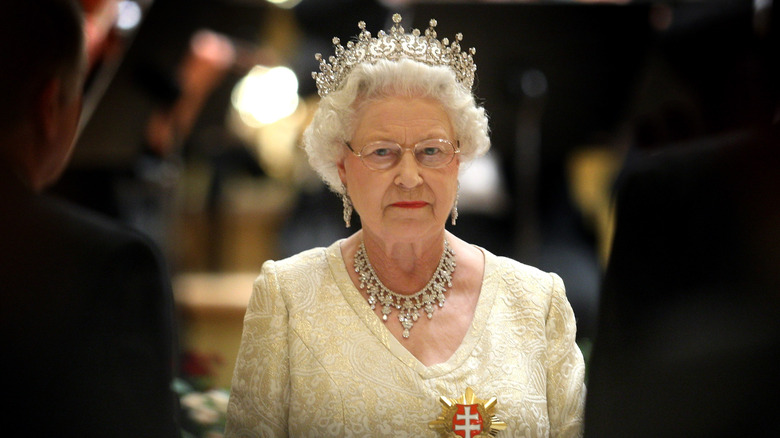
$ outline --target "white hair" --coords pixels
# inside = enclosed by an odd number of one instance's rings
[[[472,93],[457,82],[453,70],[444,66],[433,66],[407,59],[396,61],[381,60],[373,64],[360,64],[354,67],[340,90],[331,92],[322,98],[310,124],[303,133],[303,144],[311,165],[332,191],[343,195],[344,189],[338,174],[337,164],[343,159],[344,145],[353,136],[356,110],[355,101],[368,102],[391,96],[432,98],[441,103],[451,122],[459,143],[461,164],[467,162],[486,153],[490,147],[487,116],[483,108],[478,106]]]

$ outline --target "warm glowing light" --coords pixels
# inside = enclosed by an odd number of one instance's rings
[[[286,9],[290,9],[296,6],[302,0],[266,0],[270,3],[282,8]]]
[[[142,18],[142,10],[137,2],[129,0],[123,0],[118,3],[118,15],[116,25],[121,30],[126,31],[131,30],[138,26]]]
[[[244,122],[251,126],[258,127],[276,122],[292,114],[296,109],[299,103],[298,90],[298,81],[293,71],[285,67],[277,67],[271,68],[260,66],[256,66],[237,84],[233,91],[232,98],[232,103]]]

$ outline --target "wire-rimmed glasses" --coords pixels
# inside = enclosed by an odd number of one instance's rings
[[[373,170],[387,170],[398,164],[405,149],[397,143],[389,141],[375,141],[366,144],[360,151],[355,151],[349,143],[345,142],[347,146],[355,155],[359,157],[365,166]],[[444,139],[426,139],[414,145],[411,149],[416,160],[420,165],[430,168],[441,168],[451,163],[455,155],[460,153],[459,147],[455,146],[451,141]]]

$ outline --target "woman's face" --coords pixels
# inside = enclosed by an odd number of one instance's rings
[[[401,241],[418,241],[423,236],[443,230],[456,196],[459,161],[457,153],[450,164],[440,168],[428,168],[419,164],[411,150],[418,142],[430,139],[445,139],[457,144],[449,118],[439,102],[433,99],[419,98],[389,97],[378,101],[366,103],[357,111],[355,129],[350,145],[357,153],[368,143],[376,141],[389,141],[397,143],[405,149],[399,161],[395,166],[385,170],[371,170],[362,163],[361,159],[344,146],[345,153],[343,161],[338,164],[339,174],[360,217],[364,230],[386,239]]]

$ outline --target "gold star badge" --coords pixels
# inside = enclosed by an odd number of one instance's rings
[[[442,396],[438,399],[442,405],[442,413],[436,420],[429,423],[429,428],[438,431],[443,438],[485,438],[496,435],[499,431],[506,429],[507,425],[494,415],[497,400],[495,396],[487,400],[478,399],[471,388],[467,387],[464,395],[458,398],[452,399]]]

